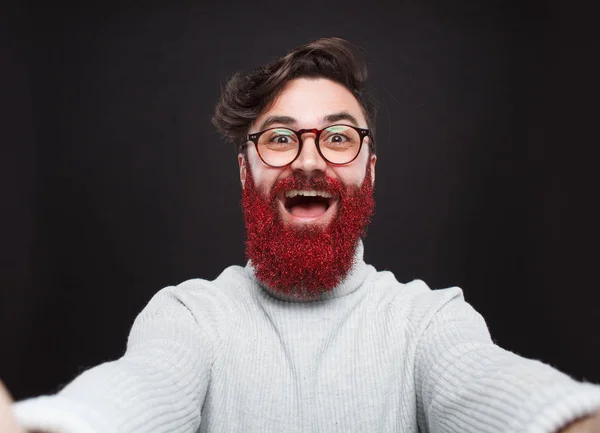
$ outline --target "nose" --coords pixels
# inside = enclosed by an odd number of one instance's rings
[[[292,162],[291,166],[292,170],[302,171],[308,176],[314,175],[317,172],[325,172],[327,167],[327,163],[321,156],[318,151],[316,143],[316,137],[314,133],[306,133],[303,137],[303,143],[301,151],[297,158]]]

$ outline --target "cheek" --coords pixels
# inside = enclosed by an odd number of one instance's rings
[[[339,180],[343,184],[349,186],[361,186],[365,177],[366,171],[366,162],[360,161],[357,159],[349,166],[336,167],[332,167],[331,171],[330,176],[335,178]]]
[[[349,175],[344,179],[342,179],[342,182],[347,185],[352,185],[358,187],[362,185],[363,181],[364,181],[365,175],[364,171],[360,171],[362,172],[351,173],[353,174]]]
[[[367,147],[363,146],[359,155],[350,165],[337,167],[333,167],[336,173],[336,176],[343,184],[348,185],[361,186],[366,176],[366,170],[369,169],[370,153]]]
[[[248,169],[252,176],[255,186],[261,191],[268,193],[272,187],[283,175],[284,170],[267,167],[260,161],[256,162],[251,160]]]

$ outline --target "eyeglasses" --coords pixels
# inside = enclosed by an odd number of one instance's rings
[[[303,129],[296,131],[288,128],[280,127],[270,128],[263,131],[248,135],[247,140],[254,143],[259,156],[266,165],[277,168],[291,164],[301,153],[303,143],[302,134],[311,133],[315,135],[315,144],[318,152],[324,160],[333,165],[342,165],[351,163],[359,154],[365,137],[371,137],[370,144],[372,149],[372,138],[369,130],[348,125],[338,124],[321,129]]]

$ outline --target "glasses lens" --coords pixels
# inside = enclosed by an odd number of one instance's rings
[[[361,136],[356,130],[351,127],[343,125],[334,125],[325,129],[321,134],[319,140],[319,144],[322,154],[329,162],[337,164],[343,164],[352,161],[357,155],[360,149],[361,141]]]
[[[299,144],[297,135],[293,131],[286,128],[275,128],[266,131],[258,138],[258,151],[263,160],[269,165],[278,166],[283,166],[289,164],[297,156]]]

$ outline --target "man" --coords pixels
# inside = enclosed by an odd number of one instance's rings
[[[194,280],[159,291],[135,321],[124,357],[84,372],[57,395],[40,397],[15,404],[16,421],[26,429],[53,432],[317,432],[555,432],[600,431],[600,387],[577,382],[541,362],[524,359],[493,345],[483,319],[463,299],[460,288],[432,291],[421,280],[401,285],[390,272],[379,272],[364,262],[362,236],[372,213],[376,158],[375,150],[374,109],[365,91],[366,70],[347,42],[339,39],[321,39],[298,49],[244,77],[236,74],[224,91],[212,121],[227,139],[240,145],[239,161],[249,262],[246,267],[231,266],[214,281]],[[19,431],[4,402],[2,418],[6,431]]]

